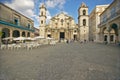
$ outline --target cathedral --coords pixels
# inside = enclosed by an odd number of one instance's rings
[[[40,36],[43,36],[45,38],[49,37],[59,41],[64,40],[74,40],[79,41],[77,40],[82,41],[88,41],[89,39],[89,23],[88,8],[86,4],[84,3],[82,3],[78,9],[78,24],[76,24],[74,19],[72,19],[74,18],[70,16],[62,12],[61,12],[58,14],[52,17],[48,23],[47,25],[46,22],[46,18],[47,20],[46,12],[47,10],[45,5],[43,3],[40,7],[40,25],[39,32]]]

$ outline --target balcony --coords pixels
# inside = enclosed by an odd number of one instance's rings
[[[11,27],[18,28],[24,30],[26,30],[34,32],[34,30],[32,29],[26,28],[22,26],[15,25],[15,24],[4,21],[0,20],[0,24],[6,25]]]

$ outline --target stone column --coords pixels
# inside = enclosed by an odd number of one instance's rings
[[[118,34],[116,36],[116,43],[119,43],[120,41],[120,28],[118,28]]]
[[[103,42],[104,40],[104,34],[101,32],[99,36],[100,36],[100,42]]]
[[[116,43],[118,43],[119,39],[118,35],[113,35],[115,36],[114,41]]]
[[[70,37],[70,33],[68,29],[67,34],[67,38],[69,41]]]
[[[120,22],[119,20],[118,27],[118,43],[120,43]]]
[[[110,32],[108,32],[107,39],[108,45],[110,42]]]
[[[27,32],[25,32],[25,37],[29,37],[27,35]]]
[[[73,34],[70,28],[69,33],[69,37],[70,41],[72,38],[72,34]]]
[[[60,29],[58,32],[58,40],[60,40]]]
[[[102,28],[100,28],[99,40],[102,44],[104,41],[104,33]]]
[[[13,31],[14,30],[10,29],[10,37],[13,37]],[[10,41],[13,41],[11,38]]]
[[[10,33],[10,37],[13,37],[13,30],[11,28]]]
[[[22,37],[22,31],[20,31],[20,37]]]

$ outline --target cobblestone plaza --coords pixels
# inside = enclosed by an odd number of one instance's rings
[[[108,45],[93,43],[85,43],[81,44],[77,42],[75,43],[68,43],[70,44],[64,43],[66,44],[62,43],[57,44],[54,46],[42,46],[38,48],[31,50],[22,49],[18,50],[0,50],[0,80],[120,80],[120,47],[115,45]]]

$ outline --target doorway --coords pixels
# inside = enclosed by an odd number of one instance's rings
[[[77,35],[72,36],[74,37],[74,40],[77,40]]]
[[[107,41],[107,35],[104,36],[104,41]]]
[[[60,39],[64,39],[65,37],[65,33],[64,32],[60,32]]]

